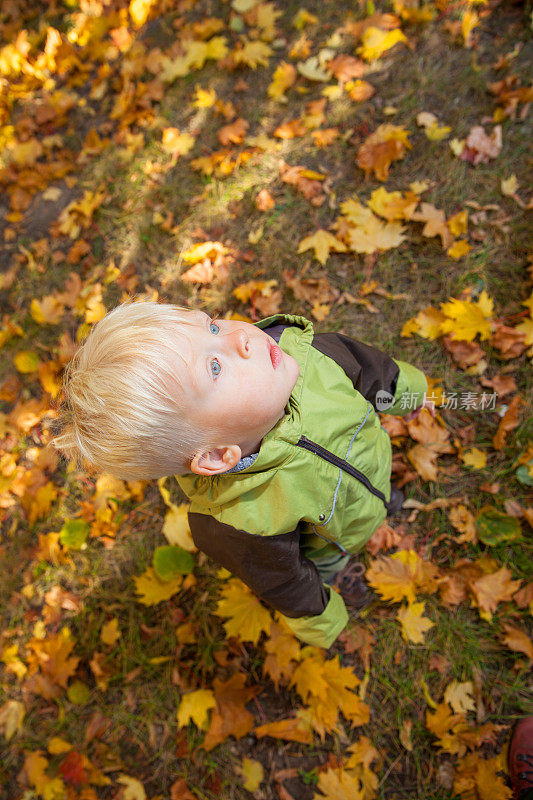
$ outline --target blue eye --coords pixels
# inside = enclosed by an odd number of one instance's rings
[[[209,328],[210,328],[210,332],[214,334],[217,334],[220,330],[219,326],[216,323],[212,322],[211,321]]]
[[[212,375],[216,378],[220,373],[221,371],[221,366],[217,359],[213,359],[210,363]]]

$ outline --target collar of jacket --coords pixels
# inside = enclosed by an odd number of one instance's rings
[[[290,326],[283,331],[279,343],[280,347],[298,362],[300,374],[286,406],[284,415],[262,440],[258,456],[250,467],[236,473],[223,473],[214,477],[200,476],[193,473],[188,473],[175,476],[181,488],[190,499],[194,498],[196,507],[205,506],[206,508],[233,502],[246,490],[257,488],[270,479],[275,471],[293,457],[296,444],[300,438],[302,425],[300,410],[301,393],[304,385],[307,361],[314,334],[313,323],[299,315],[276,314],[261,320],[254,324],[261,329],[278,324],[285,324]]]

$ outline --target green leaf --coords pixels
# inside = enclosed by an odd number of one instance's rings
[[[533,476],[530,474],[528,464],[520,465],[516,471],[516,475],[519,481],[523,484],[529,486],[533,486]]]
[[[161,546],[155,549],[153,560],[153,567],[159,578],[164,581],[171,580],[180,574],[187,574],[193,571],[194,563],[194,559],[191,554],[182,548],[175,546]]]
[[[91,693],[89,687],[79,680],[75,680],[67,689],[67,694],[69,701],[76,705],[86,705],[89,701]]]
[[[74,550],[81,550],[86,541],[90,527],[86,521],[81,519],[74,519],[68,521],[62,528],[60,532],[60,540],[62,544]]]
[[[485,507],[475,521],[478,538],[487,545],[493,546],[506,541],[513,541],[522,538],[521,533],[521,526],[519,520],[512,516],[505,514],[494,508],[489,507]]]

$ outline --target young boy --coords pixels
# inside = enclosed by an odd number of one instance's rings
[[[349,562],[383,521],[391,504],[391,443],[375,409],[402,416],[422,403],[428,385],[421,370],[338,333],[315,334],[311,322],[300,316],[278,314],[253,324],[210,317],[203,312],[149,302],[138,302],[118,306],[95,326],[66,371],[63,432],[54,442],[61,449],[123,479],[158,478],[172,473],[191,501],[189,520],[193,539],[197,547],[240,578],[269,605],[283,614],[295,634],[306,643],[328,648],[349,620],[345,604],[359,608],[366,601],[362,564]]]

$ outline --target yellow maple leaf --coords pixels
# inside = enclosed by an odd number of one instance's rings
[[[217,99],[217,95],[215,90],[211,88],[209,89],[204,89],[197,85],[195,88],[195,97],[192,104],[196,108],[208,108],[214,105]]]
[[[42,640],[34,638],[27,645],[32,651],[27,660],[29,668],[32,673],[38,669],[52,681],[61,687],[66,688],[68,680],[75,672],[80,659],[74,656],[70,656],[75,644],[68,627],[63,627],[59,633]]]
[[[479,15],[474,11],[467,9],[463,14],[461,25],[461,31],[463,36],[465,47],[471,47],[471,34],[473,30],[480,22]]]
[[[466,466],[470,466],[476,469],[481,469],[485,467],[487,458],[486,452],[474,447],[473,447],[468,450],[463,451],[460,456],[463,462]]]
[[[402,626],[402,634],[406,640],[418,644],[424,643],[424,637],[426,632],[435,624],[428,618],[423,616],[425,606],[425,602],[416,602],[409,605],[400,607],[397,616]]]
[[[118,627],[119,623],[118,619],[119,618],[115,617],[106,623],[102,626],[100,637],[103,643],[111,646],[121,637],[121,633]]]
[[[329,768],[325,771],[320,773],[317,785],[323,795],[314,795],[315,800],[319,800],[324,797],[327,800],[364,800],[367,795],[364,793],[363,788],[359,779],[341,768]]]
[[[162,146],[164,151],[171,154],[175,158],[188,153],[194,145],[195,141],[194,137],[187,133],[180,133],[179,128],[170,127],[163,129],[162,135]]]
[[[262,725],[254,729],[254,733],[259,739],[265,736],[290,741],[295,741],[308,744],[312,744],[313,740],[313,735],[312,730],[298,714],[297,716],[284,719]]]
[[[219,242],[213,241],[194,244],[182,253],[182,259],[188,263],[195,264],[207,258],[211,259],[215,258],[217,254],[224,255],[228,253],[228,248]]]
[[[0,709],[0,732],[8,742],[16,732],[21,732],[25,713],[25,708],[23,703],[15,700],[8,700]]]
[[[473,691],[473,685],[472,681],[460,682],[453,680],[447,687],[444,694],[444,701],[450,705],[455,713],[460,714],[475,710],[475,703],[472,695]]]
[[[134,580],[136,585],[136,592],[139,596],[138,601],[147,606],[156,605],[162,601],[170,598],[180,590],[183,576],[179,575],[169,581],[161,581],[152,567],[148,567],[144,573],[138,576],[134,576]]]
[[[324,266],[329,256],[331,250],[338,252],[345,252],[347,248],[345,244],[327,231],[321,229],[301,240],[297,252],[301,253],[309,249],[314,248],[316,259]]]
[[[366,575],[368,583],[379,592],[384,599],[399,603],[404,597],[410,605],[415,602],[416,592],[421,591],[432,593],[438,589],[438,569],[435,565],[420,558],[414,550],[403,550],[390,556],[382,556],[371,562]]]
[[[263,673],[269,676],[277,689],[281,678],[289,679],[297,663],[300,659],[300,647],[299,643],[287,625],[282,619],[272,623],[269,637],[265,643],[265,649],[267,653],[263,666]]]
[[[178,727],[185,727],[191,719],[199,729],[205,729],[207,726],[209,710],[216,707],[216,703],[214,694],[212,690],[204,689],[200,689],[195,691],[184,694],[181,699],[180,705],[177,712],[177,717]]]
[[[268,96],[275,100],[285,103],[288,102],[285,92],[295,83],[297,75],[295,67],[287,62],[282,61],[275,70],[272,81],[268,87],[267,92]]]
[[[239,772],[244,779],[243,782],[243,788],[252,793],[257,791],[264,777],[264,769],[262,765],[259,761],[245,757],[244,756]]]
[[[257,597],[238,579],[231,579],[223,587],[221,591],[221,597],[216,610],[217,615],[230,618],[224,623],[227,636],[236,636],[242,641],[250,641],[256,645],[263,631],[268,635],[270,630],[272,619],[268,610],[262,605]]]
[[[467,233],[468,227],[468,212],[465,208],[463,211],[459,212],[448,219],[447,225],[451,232],[455,236],[459,236]]]
[[[59,323],[62,318],[65,309],[64,304],[60,302],[57,298],[52,295],[47,295],[40,302],[36,299],[32,299],[30,307],[30,313],[34,320],[39,324],[49,324],[54,325]]]
[[[197,549],[192,538],[188,522],[188,504],[183,504],[179,506],[173,504],[166,513],[162,531],[169,544],[173,545],[177,545],[190,552],[196,552]]]
[[[407,40],[401,29],[397,28],[390,31],[386,31],[370,25],[363,33],[361,38],[362,44],[357,49],[357,53],[364,59],[370,62],[376,60],[398,43],[402,42],[406,44]]]
[[[140,28],[146,21],[150,12],[151,8],[154,4],[154,0],[130,0],[129,9],[130,16],[136,28]]]
[[[519,185],[517,178],[515,174],[511,174],[509,178],[505,179],[501,179],[501,191],[503,195],[508,196],[512,196],[518,191]]]
[[[405,196],[399,191],[388,192],[384,187],[381,186],[372,192],[368,205],[375,213],[389,221],[401,219],[408,220],[414,212],[419,201],[415,193],[406,192]]]
[[[441,236],[442,246],[446,248],[451,244],[453,238],[449,229],[446,223],[446,218],[444,212],[431,204],[422,202],[420,211],[415,212],[412,217],[413,221],[420,221],[426,223],[422,231],[422,235],[428,237]]]
[[[529,318],[519,324],[515,326],[515,330],[525,335],[525,344],[529,346],[529,345],[533,345],[533,319]]]
[[[18,371],[24,374],[32,373],[37,371],[40,363],[38,355],[32,351],[24,350],[17,353],[14,358],[14,364]]]
[[[399,246],[406,238],[404,234],[405,228],[398,222],[384,222],[378,219],[375,215],[371,214],[370,218],[362,225],[348,228],[346,237],[348,241],[349,247],[353,252],[371,254],[377,251],[385,251]]]
[[[466,240],[462,239],[455,242],[447,249],[447,255],[448,255],[455,260],[458,260],[468,253],[472,249],[470,244]]]
[[[25,757],[24,770],[29,783],[35,788],[36,792],[46,800],[65,797],[65,786],[61,778],[52,778],[45,773],[49,763],[40,750],[31,753],[27,753]]]
[[[442,311],[447,318],[441,325],[443,333],[452,332],[455,339],[470,341],[479,333],[481,340],[489,339],[491,331],[490,319],[493,312],[493,303],[484,290],[478,301],[474,302],[452,298],[448,302],[440,303]]]
[[[268,66],[269,58],[273,52],[272,48],[264,42],[259,40],[253,41],[245,39],[244,44],[241,49],[235,49],[232,53],[233,60],[236,65],[243,64],[250,67],[255,70],[259,66]]]
[[[419,311],[414,320],[417,326],[416,332],[423,338],[432,339],[438,338],[442,333],[442,323],[447,319],[445,314],[433,307],[428,307],[424,310]]]
[[[304,702],[308,701],[310,697],[314,696],[319,698],[320,700],[325,701],[327,696],[328,684],[322,670],[324,659],[321,653],[317,652],[315,648],[306,647],[301,650],[301,661],[294,672],[291,678],[290,685],[294,686]]]
[[[123,791],[123,796],[124,800],[146,800],[146,793],[143,784],[137,779],[124,774],[120,774],[117,779],[117,782],[122,784],[125,788]]]

